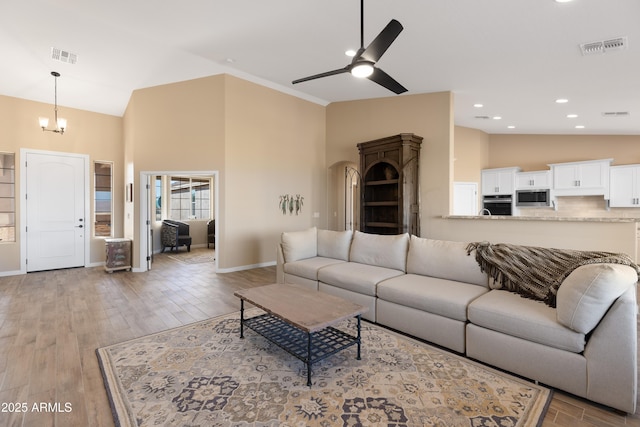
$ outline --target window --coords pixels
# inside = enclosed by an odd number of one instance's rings
[[[0,242],[15,242],[15,154],[11,153],[0,153]]]
[[[171,197],[170,210],[170,218],[174,220],[201,219],[210,219],[211,208],[210,191],[210,178],[171,177],[170,182]]]
[[[95,211],[94,228],[96,237],[110,237],[112,234],[112,163],[108,162],[94,162]]]
[[[155,176],[155,203],[156,221],[162,221],[162,176]]]

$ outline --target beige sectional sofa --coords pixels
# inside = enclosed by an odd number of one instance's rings
[[[311,229],[303,231],[283,233],[277,252],[277,279],[279,283],[293,283],[348,299],[370,308],[364,318],[464,354],[469,357],[626,412],[635,413],[637,385],[637,332],[636,271],[631,266],[616,264],[591,264],[578,267],[562,283],[558,291],[556,307],[490,286],[487,274],[482,272],[474,257],[467,255],[467,243],[436,240],[404,235],[383,236],[358,232]]]

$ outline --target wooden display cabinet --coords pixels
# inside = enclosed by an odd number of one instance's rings
[[[360,170],[362,175],[363,185],[361,193],[361,220],[360,227],[362,232],[381,234],[396,234],[409,233],[418,236],[420,231],[419,216],[419,160],[420,148],[423,138],[413,134],[406,133],[357,144],[360,155]]]

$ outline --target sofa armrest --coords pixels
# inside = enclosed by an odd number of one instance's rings
[[[587,360],[587,369],[588,381],[587,398],[629,413],[634,413],[636,408],[637,378],[637,318],[638,308],[636,298],[636,286],[633,286],[617,299],[598,325],[594,330],[586,346],[584,354]]]

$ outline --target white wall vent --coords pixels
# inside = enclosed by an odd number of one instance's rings
[[[491,118],[488,116],[475,116],[476,119],[482,119],[486,120]]]
[[[630,113],[626,111],[615,111],[611,112],[604,112],[601,114],[605,117],[625,117],[630,115]]]
[[[601,54],[606,53],[612,51],[617,51],[626,49],[628,45],[627,37],[619,37],[617,38],[611,39],[586,43],[580,45],[580,49],[583,55]]]
[[[76,54],[58,48],[52,47],[51,50],[51,59],[62,62],[72,64],[76,64],[78,58]]]

